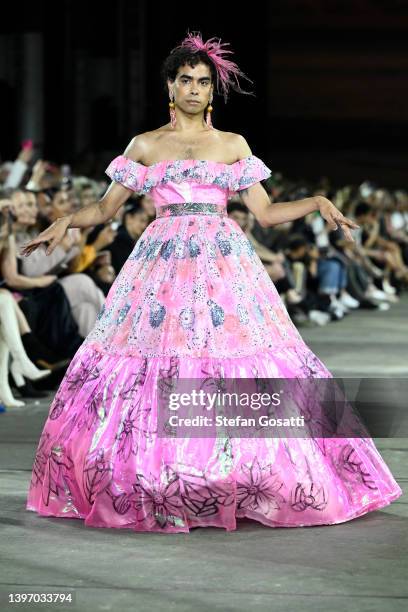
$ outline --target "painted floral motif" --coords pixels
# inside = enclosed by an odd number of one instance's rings
[[[119,441],[118,452],[118,456],[125,464],[129,459],[131,455],[137,456],[141,437],[145,443],[147,439],[151,440],[154,431],[150,429],[147,420],[151,412],[151,408],[142,408],[139,403],[139,406],[132,407],[122,422],[120,431],[115,438]],[[146,444],[143,449],[146,450]]]
[[[50,434],[44,430],[41,435],[37,450],[35,455],[32,472],[32,475],[30,483],[30,487],[36,486],[43,483],[43,482],[47,460],[47,447],[49,443],[50,439]]]
[[[310,509],[322,511],[327,505],[328,501],[326,492],[323,485],[317,485],[312,482],[308,484],[297,483],[291,494],[291,505],[292,509],[298,512],[302,512],[308,509]]]
[[[378,489],[372,476],[364,465],[363,461],[359,458],[357,453],[350,443],[346,443],[342,448],[337,458],[334,462],[339,475],[346,480],[353,483],[358,483],[369,489],[374,490]]]
[[[49,505],[51,497],[57,498],[70,493],[70,481],[73,477],[72,471],[74,464],[72,458],[66,454],[64,446],[60,444],[53,444],[49,432],[43,432],[41,436],[38,448],[34,460],[32,476],[30,484],[30,492],[33,488],[41,486],[41,500],[45,507]]]
[[[241,471],[237,485],[237,491],[238,509],[246,509],[258,512],[266,516],[269,514],[271,509],[279,509],[286,500],[280,491],[284,485],[281,479],[274,472],[271,464],[261,467],[259,460],[255,457],[250,465],[241,464]]]
[[[96,496],[102,492],[108,487],[112,477],[112,472],[113,470],[110,462],[105,459],[105,453],[104,449],[99,449],[95,458],[89,457],[87,458],[83,472],[83,489],[87,500],[91,505],[95,502]]]
[[[164,528],[168,525],[177,525],[184,524],[182,506],[179,489],[180,487],[178,475],[167,466],[166,473],[166,477],[164,482],[157,481],[153,476],[147,477],[143,474],[136,474],[136,481],[133,486],[134,490],[138,497],[135,503],[135,507],[137,514],[137,520],[150,524],[155,523]]]

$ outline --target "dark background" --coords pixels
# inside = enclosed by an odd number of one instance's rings
[[[160,2],[129,0],[86,2],[64,0],[57,2],[20,2],[0,24],[1,159],[6,160],[16,157],[23,138],[33,138],[44,159],[70,163],[85,172],[98,172],[110,158],[122,152],[132,136],[168,122],[168,99],[159,75],[161,63],[171,49],[181,42],[188,30],[201,30],[204,40],[214,35],[231,44],[235,61],[254,82],[255,98],[232,93],[226,106],[221,97],[214,97],[214,127],[243,134],[256,154],[273,169],[294,178],[316,179],[325,174],[338,183],[358,182],[368,178],[381,185],[392,187],[406,187],[408,119],[408,2],[395,0],[293,0],[262,2]],[[244,88],[252,88],[248,82],[241,81]]]

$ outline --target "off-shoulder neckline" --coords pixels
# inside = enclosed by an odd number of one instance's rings
[[[192,162],[209,163],[231,167],[239,163],[248,159],[256,157],[256,156],[252,154],[245,157],[230,164],[223,162],[219,162],[214,160],[194,159],[189,158],[169,160],[169,159],[159,161],[149,165],[146,165],[136,161],[124,155],[119,156],[126,159],[147,169],[153,168],[162,164],[169,164],[171,163],[188,161]]]

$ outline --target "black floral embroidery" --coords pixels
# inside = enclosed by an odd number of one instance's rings
[[[201,367],[201,373],[206,376],[200,384],[200,390],[204,390],[208,393],[214,393],[218,392],[223,393],[227,390],[226,382],[226,378],[223,372],[223,367],[219,364],[214,364],[212,373],[210,372],[207,364],[203,364]]]
[[[118,495],[113,494],[111,490],[107,489],[107,494],[111,497],[112,501],[113,507],[116,513],[123,516],[129,511],[132,506],[132,500],[133,494],[128,494],[124,492]]]
[[[146,443],[146,439],[152,440],[152,434],[157,432],[148,427],[145,421],[148,416],[151,412],[151,407],[143,408],[139,406],[133,406],[124,419],[121,425],[121,431],[117,434],[116,439],[119,440],[118,455],[122,461],[127,462],[132,453],[136,457],[139,447],[138,438],[142,437]]]
[[[312,482],[306,485],[298,482],[291,493],[291,506],[293,510],[301,512],[309,508],[321,511],[326,507],[328,502],[325,490],[323,486],[319,486]]]
[[[337,471],[341,478],[353,483],[358,482],[360,483],[369,489],[374,490],[378,489],[372,476],[369,472],[364,469],[363,465],[363,461],[359,459],[355,449],[348,443],[342,447],[338,457],[334,462]]]
[[[62,383],[54,397],[53,401],[50,408],[49,417],[52,420],[56,420],[60,417],[69,401],[73,396],[74,394],[70,393],[69,388],[68,391],[64,384]],[[73,360],[69,367],[69,371],[72,371],[72,365],[76,362]],[[68,376],[68,370],[65,375],[66,379]]]
[[[103,390],[99,390],[95,395],[92,395],[88,401],[83,407],[81,416],[77,419],[77,430],[80,431],[85,428],[89,431],[95,426],[97,421],[101,421],[105,418],[105,414],[103,406]]]
[[[235,500],[235,494],[232,482],[224,481],[219,485],[210,482],[203,472],[196,474],[196,470],[191,467],[187,473],[178,472],[183,484],[183,492],[181,496],[188,515],[196,518],[203,517],[213,516],[219,513],[221,508],[232,505]]]
[[[70,471],[72,470],[74,463],[72,459],[66,455],[65,447],[57,444],[51,448],[47,458],[47,465],[45,469],[45,473],[42,490],[43,502],[48,507],[51,494],[52,493],[58,498],[63,490],[69,494],[69,489]]]
[[[65,403],[61,400],[57,399],[55,399],[52,405],[52,408],[50,412],[49,417],[52,421],[58,419],[61,415],[63,411]]]
[[[168,368],[160,368],[159,371],[158,381],[157,384],[160,395],[160,400],[168,400],[170,395],[174,390],[176,386],[177,381],[179,377],[179,358],[174,356],[170,358],[170,364]]]
[[[65,380],[68,385],[68,388],[75,391],[80,389],[86,382],[96,380],[100,375],[100,371],[96,364],[98,360],[97,354],[94,354],[92,358],[89,363],[80,362],[76,372],[75,372],[69,376],[65,375]]]
[[[112,468],[110,462],[105,459],[104,455],[105,451],[100,449],[95,459],[88,458],[83,471],[83,488],[87,499],[90,504],[93,504],[97,495],[101,493],[109,486],[112,476]]]
[[[255,456],[251,465],[241,464],[241,472],[237,484],[237,509],[246,509],[261,512],[265,517],[269,514],[271,509],[280,509],[280,503],[286,503],[285,497],[279,492],[284,484],[273,471],[271,463],[262,467]]]
[[[47,462],[47,450],[46,450],[50,440],[50,434],[44,430],[41,435],[35,456],[33,466],[32,475],[30,483],[30,487],[36,486],[43,483],[44,475]]]
[[[76,425],[77,427],[80,419],[79,414],[78,412],[72,415],[66,422],[63,426],[59,435],[59,439],[63,442],[66,442],[70,438],[71,434],[75,427]]]
[[[124,387],[119,394],[122,399],[130,399],[134,393],[137,388],[143,386],[145,382],[146,378],[148,363],[147,358],[143,358],[142,364],[137,372],[131,374],[126,382]]]
[[[136,522],[147,523],[150,527],[156,524],[163,528],[169,525],[176,526],[185,526],[185,517],[204,518],[217,515],[221,508],[234,504],[235,498],[234,486],[232,481],[224,481],[219,485],[210,483],[202,472],[198,473],[192,466],[180,465],[177,473],[171,466],[165,465],[164,478],[160,479],[154,478],[151,473],[149,478],[139,472],[136,476],[136,481],[133,485],[133,492],[129,493],[124,492],[116,494],[111,490],[106,491],[112,499],[114,511],[124,516],[132,507],[136,510]]]
[[[136,481],[133,486],[136,497],[133,503],[138,521],[150,524],[155,523],[163,529],[169,525],[177,526],[184,525],[184,516],[182,504],[180,497],[180,486],[179,477],[170,466],[165,466],[164,478],[164,482],[158,481],[151,474],[149,478],[140,473],[136,474]]]
[[[316,438],[333,437],[337,432],[339,424],[338,421],[339,416],[336,403],[329,395],[324,396],[325,389],[324,382],[320,380],[318,385],[316,377],[312,375],[308,377],[309,383],[304,379],[295,381],[294,379],[288,380],[285,386],[285,397],[291,399],[293,405],[296,405],[299,416],[302,416],[304,421],[304,436],[312,439]],[[327,387],[329,391],[332,389]]]
[[[300,361],[301,361],[302,365],[300,369],[306,378],[314,378],[319,377],[319,374],[322,374],[322,369],[321,364],[319,359],[310,349],[305,352],[295,349]]]
[[[103,405],[103,393],[99,392],[97,395],[93,396],[92,401],[87,405],[86,421],[87,429],[89,430],[94,427],[97,420],[103,421],[104,417],[104,411],[103,407],[101,413],[101,408]]]

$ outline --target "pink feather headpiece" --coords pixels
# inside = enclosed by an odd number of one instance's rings
[[[181,44],[173,49],[172,52],[179,49],[184,48],[194,52],[202,51],[206,53],[216,68],[217,78],[217,90],[220,94],[220,86],[226,103],[228,96],[230,86],[237,92],[245,94],[252,94],[252,92],[247,92],[242,90],[239,84],[238,77],[244,78],[250,82],[253,83],[239,68],[235,63],[225,58],[224,55],[234,53],[230,50],[221,49],[231,43],[221,43],[221,39],[211,38],[204,43],[200,32],[189,33]]]

